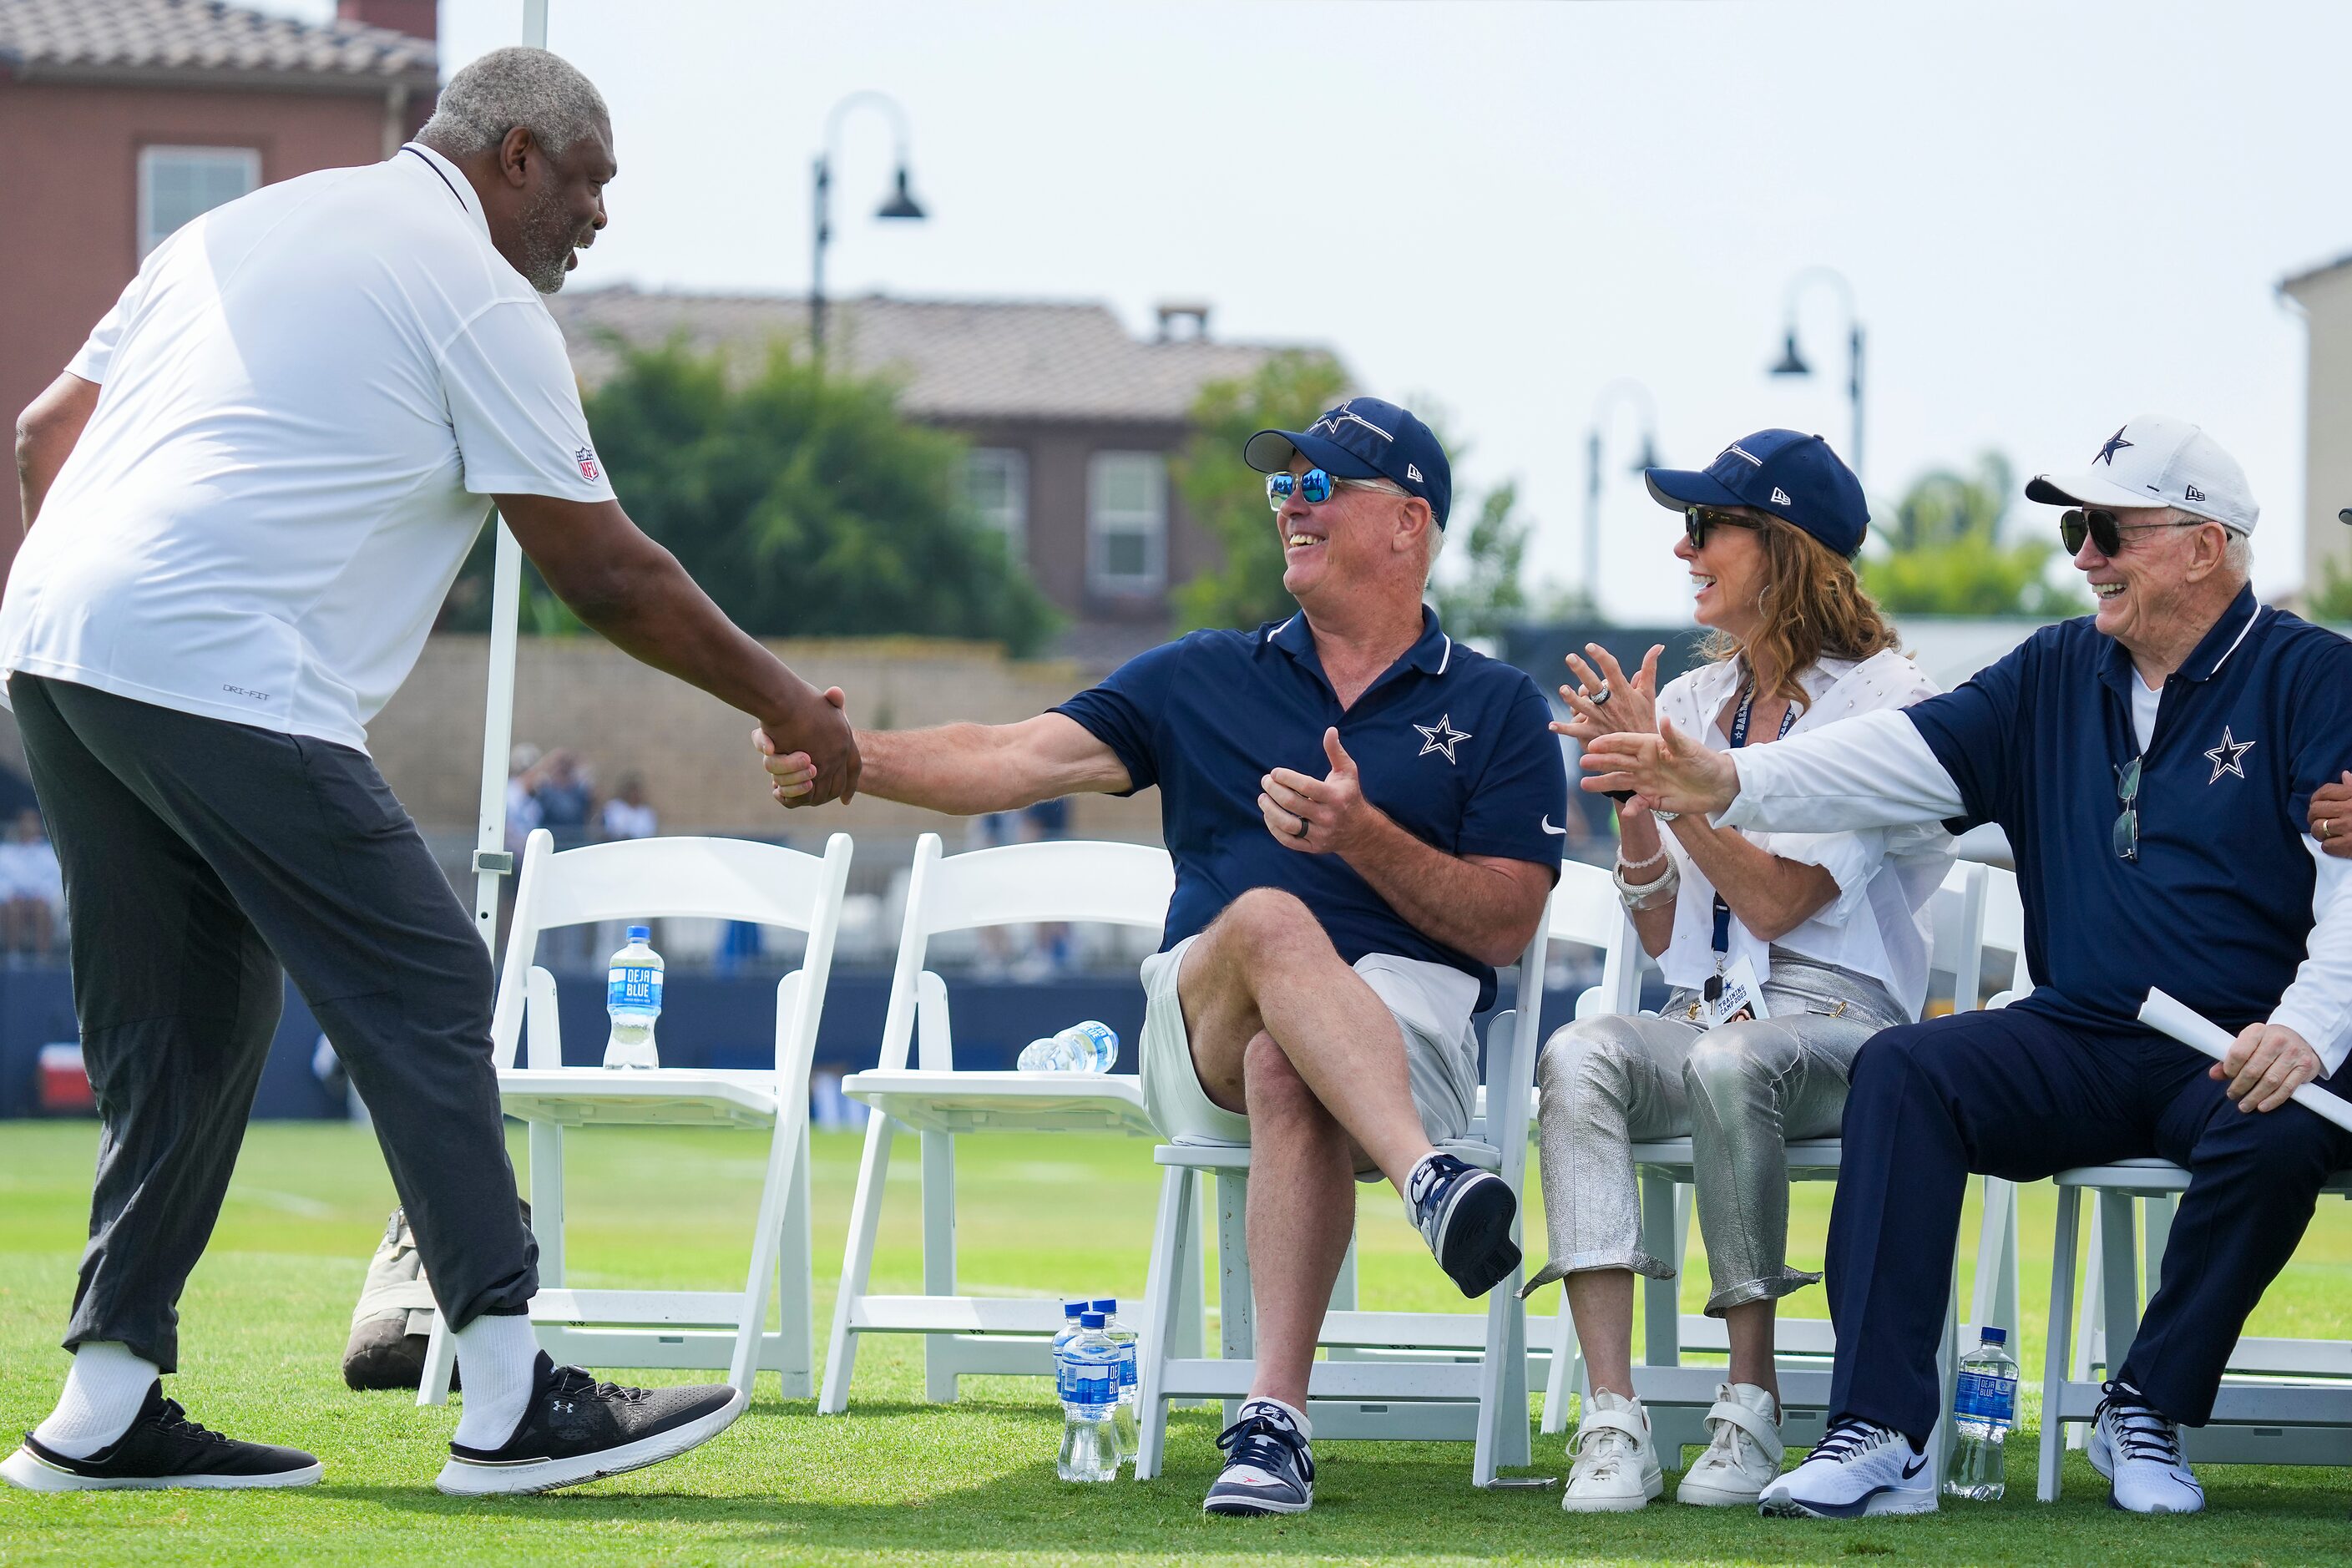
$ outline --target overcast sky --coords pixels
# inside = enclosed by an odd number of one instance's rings
[[[1139,332],[1161,299],[1207,300],[1217,336],[1328,344],[1373,394],[1440,405],[1459,443],[1458,491],[1516,477],[1538,528],[1537,575],[1580,581],[1587,431],[1603,385],[1631,375],[1655,396],[1662,458],[1698,467],[1740,433],[1786,424],[1850,445],[1843,310],[1831,289],[1806,293],[1800,322],[1811,380],[1771,379],[1792,274],[1827,265],[1849,279],[1868,335],[1865,482],[1883,504],[1922,470],[2000,448],[2021,472],[2077,467],[2130,415],[2163,410],[2200,422],[2245,464],[2262,507],[2256,583],[2273,593],[2301,581],[2304,326],[2274,290],[2280,278],[2352,249],[2342,69],[2352,54],[2352,6],[2326,0],[2175,4],[1133,4],[551,0],[551,44],[596,79],[614,109],[623,174],[609,192],[613,226],[573,279],[702,289],[804,289],[809,268],[809,167],[831,106],[856,89],[884,89],[906,107],[922,225],[871,222],[890,169],[890,132],[879,115],[851,116],[843,135],[830,279],[836,292],[1107,300]],[[1688,595],[1668,549],[1676,525],[1626,473],[1639,423],[1628,404],[1615,422],[1603,507],[1603,602],[1620,616],[1681,618]],[[446,68],[519,37],[521,0],[442,0]],[[332,0],[264,0],[316,17]]]

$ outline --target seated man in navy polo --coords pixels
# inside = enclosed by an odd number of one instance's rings
[[[1467,1297],[1483,1295],[1517,1266],[1514,1198],[1503,1182],[1433,1148],[1469,1127],[1478,1084],[1472,1018],[1535,931],[1559,869],[1567,777],[1543,699],[1528,676],[1451,641],[1422,601],[1450,502],[1450,465],[1426,425],[1397,405],[1360,397],[1328,411],[1307,432],[1259,431],[1244,450],[1266,481],[1297,616],[1251,632],[1200,631],[1132,659],[1096,688],[1029,721],[858,735],[865,792],[952,813],[1003,811],[1081,790],[1121,794],[1158,785],[1176,880],[1161,951],[1143,966],[1149,1005],[1139,1052],[1143,1093],[1155,1123],[1172,1140],[1248,1142],[1254,1151],[1246,1226],[1257,1350],[1251,1395],[1220,1441],[1230,1460],[1204,1506],[1223,1514],[1296,1513],[1312,1500],[1307,1387],[1323,1315],[1352,1232],[1358,1173],[1388,1176],[1439,1262]],[[762,739],[781,801],[809,774],[804,756],[776,756]]]
[[[1937,1492],[1922,1451],[1940,1412],[1935,1363],[1967,1174],[2032,1180],[2071,1167],[2159,1155],[2191,1172],[2140,1331],[2105,1389],[2088,1450],[2120,1508],[2145,1513],[2197,1512],[2205,1500],[2179,1449],[2177,1426],[2204,1425],[2247,1315],[2296,1247],[2328,1173],[2352,1163],[2352,1137],[2287,1097],[2315,1078],[2352,1089],[2352,877],[2303,831],[2308,798],[2352,761],[2352,643],[2257,602],[2247,582],[2255,507],[2238,465],[2194,426],[2143,416],[2107,437],[2083,475],[2034,479],[2028,498],[2066,507],[2060,531],[2097,599],[2096,616],[2046,627],[1954,692],[1758,750],[1716,754],[1674,734],[1613,737],[1587,753],[1588,787],[1632,788],[1667,809],[1711,811],[1738,826],[1808,832],[1945,818],[1953,829],[1998,821],[2015,849],[2033,992],[2012,1005],[1883,1031],[1855,1058],[1827,1256],[1827,1289],[1837,1337],[1831,1431],[1806,1464],[1765,1490],[1765,1513],[1828,1516],[1931,1510]],[[2136,1021],[2149,988],[2160,987],[2239,1036],[2220,1065]]]

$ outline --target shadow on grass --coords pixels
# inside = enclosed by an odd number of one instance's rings
[[[1025,1552],[1053,1560],[1122,1556],[1195,1559],[1219,1555],[1445,1559],[1564,1555],[1637,1562],[1794,1563],[1877,1554],[1935,1562],[2280,1563],[2343,1555],[2352,1545],[2342,1479],[2326,1472],[2264,1470],[2263,1480],[2233,1483],[2227,1467],[2209,1470],[2216,1511],[2193,1519],[2140,1520],[2110,1510],[2105,1486],[2077,1454],[2069,1457],[2063,1500],[2045,1507],[2032,1498],[2032,1433],[2021,1433],[2011,1454],[2026,1459],[2010,1497],[1996,1504],[1952,1505],[1934,1516],[1832,1522],[1761,1520],[1748,1511],[1680,1508],[1668,1499],[1633,1515],[1567,1515],[1555,1490],[1483,1492],[1469,1485],[1467,1447],[1444,1444],[1328,1443],[1319,1447],[1316,1507],[1308,1515],[1254,1520],[1209,1519],[1198,1506],[1216,1466],[1210,1416],[1181,1414],[1171,1424],[1168,1470],[1155,1480],[1077,1487],[1055,1479],[1050,1450],[1032,1464],[960,1486],[908,1464],[897,1440],[919,1418],[944,1471],[958,1450],[935,1405],[869,1404],[851,1417],[792,1433],[824,1441],[824,1452],[784,1452],[782,1468],[833,1474],[824,1500],[751,1491],[712,1496],[708,1462],[694,1491],[664,1489],[658,1470],[540,1498],[460,1500],[410,1488],[322,1488],[345,1498],[441,1520],[620,1528],[675,1527],[735,1548],[777,1551]],[[1035,1405],[965,1403],[952,1408],[978,1425],[1013,1417],[1037,1426]],[[842,1491],[887,1492],[897,1483],[905,1496],[844,1500]],[[1538,1438],[1538,1452],[1557,1455],[1556,1439]],[[808,1406],[773,1405],[779,1415]]]

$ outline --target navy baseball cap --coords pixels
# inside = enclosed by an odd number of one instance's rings
[[[1353,398],[1325,413],[1305,432],[1267,429],[1255,432],[1244,447],[1244,461],[1259,472],[1271,473],[1286,470],[1296,454],[1337,478],[1390,479],[1427,502],[1440,529],[1445,527],[1450,503],[1450,464],[1436,437],[1423,422],[1403,407],[1378,399]]]
[[[1860,481],[1822,437],[1776,428],[1756,432],[1730,445],[1704,470],[1646,469],[1644,479],[1653,496],[1660,504],[1679,510],[1693,504],[1717,507],[1743,506],[1769,513],[1807,533],[1843,557],[1853,558],[1862,547],[1870,518]]]

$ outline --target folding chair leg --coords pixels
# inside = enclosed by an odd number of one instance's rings
[[[1248,1173],[1244,1170],[1217,1172],[1215,1177],[1218,1208],[1219,1299],[1221,1323],[1221,1355],[1227,1361],[1255,1361],[1254,1303],[1245,1235]],[[1223,1421],[1230,1426],[1238,1416],[1239,1399],[1225,1399]]]
[[[2061,1403],[2068,1368],[2074,1353],[2074,1302],[2080,1188],[2058,1187],[2049,1314],[2049,1340],[2044,1357],[2044,1386],[2042,1399],[2037,1495],[2043,1503],[2056,1500],[2060,1493],[2062,1448]]]
[[[921,1134],[922,1163],[924,1294],[934,1297],[954,1296],[956,1289],[953,1134],[926,1131]],[[958,1396],[957,1348],[950,1337],[933,1334],[925,1336],[925,1398],[932,1403],[952,1403]]]
[[[810,1397],[814,1390],[813,1238],[810,1186],[811,1152],[808,1129],[803,1117],[779,1249],[777,1280],[782,1366],[778,1369],[781,1396],[790,1401]]]
[[[779,1269],[796,1171],[804,1167],[806,1107],[804,1097],[796,1108],[789,1103],[781,1105],[772,1138],[754,1232],[754,1239],[728,1380],[748,1398],[752,1391],[771,1292]]]
[[[1197,1298],[1200,1258],[1187,1242],[1198,1233],[1193,1222],[1194,1173],[1173,1165],[1164,1169],[1147,1281],[1146,1319],[1140,1339],[1138,1397],[1139,1447],[1132,1477],[1140,1481],[1158,1476],[1166,1434],[1165,1363],[1187,1355],[1180,1321],[1186,1298]],[[1200,1352],[1197,1343],[1190,1348],[1192,1357]]]
[[[1658,1172],[1645,1169],[1641,1175],[1642,1242],[1654,1257],[1673,1260],[1679,1270],[1685,1237],[1679,1209],[1680,1186]],[[1680,1364],[1679,1276],[1665,1280],[1645,1278],[1641,1282],[1644,1344],[1642,1364],[1670,1367]]]
[[[843,1268],[838,1284],[834,1321],[829,1341],[818,1406],[820,1415],[844,1413],[854,1368],[857,1337],[850,1325],[853,1313],[867,1288],[894,1133],[892,1118],[878,1110],[869,1115],[858,1180],[854,1197]]]
[[[1545,1401],[1540,1429],[1547,1436],[1559,1435],[1567,1430],[1569,1399],[1577,1384],[1575,1369],[1580,1356],[1573,1321],[1563,1289],[1554,1329],[1553,1348],[1547,1376]]]
[[[441,1405],[446,1403],[452,1383],[456,1359],[454,1335],[448,1329],[446,1318],[436,1310],[433,1315],[428,1345],[416,1403],[420,1405]]]
[[[563,1177],[564,1130],[560,1124],[534,1121],[529,1125],[530,1183],[532,1209],[532,1233],[538,1247],[538,1275],[542,1286],[562,1286],[565,1281],[565,1212]]]
[[[2106,1379],[2117,1377],[2136,1335],[2140,1310],[2133,1201],[2128,1194],[2099,1193],[2098,1198],[2102,1214],[2103,1244],[2098,1266],[2101,1270]]]
[[[1486,1312],[1486,1324],[1474,1450],[1474,1485],[1483,1488],[1492,1484],[1500,1467],[1530,1464],[1528,1422],[1524,1305],[1515,1295],[1521,1275],[1517,1271],[1490,1293]]]

